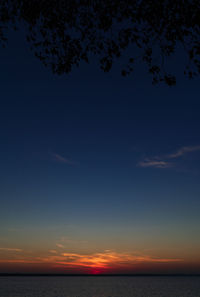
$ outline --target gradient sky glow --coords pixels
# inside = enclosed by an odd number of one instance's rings
[[[1,87],[0,130],[1,147],[0,152],[0,272],[101,273],[200,273],[200,131],[199,79],[187,80],[181,77],[175,87],[170,88],[164,85],[152,86],[150,78],[139,64],[134,75],[127,78],[121,77],[118,63],[109,74],[105,74],[98,69],[95,62],[75,70],[68,76],[54,76],[33,56],[23,38],[22,33],[11,33],[7,48],[0,50],[1,67],[0,80]],[[175,65],[179,64],[178,58]]]

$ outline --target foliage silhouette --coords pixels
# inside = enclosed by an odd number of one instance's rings
[[[184,74],[191,78],[200,74],[200,0],[97,0],[5,0],[0,2],[0,43],[5,47],[6,39],[6,28],[10,26],[19,27],[21,22],[27,29],[27,40],[35,54],[42,62],[46,66],[51,68],[53,72],[58,74],[69,73],[75,65],[79,66],[81,61],[89,62],[93,54],[97,56],[102,70],[107,72],[111,69],[113,62],[124,54],[127,60],[121,73],[124,77],[134,71],[134,63],[138,60],[145,63],[154,83],[163,82],[173,86],[176,82],[176,78],[166,70],[169,57],[177,52],[177,47],[182,46],[187,56],[182,65]]]

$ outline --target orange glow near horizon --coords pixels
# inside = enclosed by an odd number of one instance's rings
[[[177,263],[182,263],[185,261],[180,258],[156,258],[149,255],[129,253],[127,252],[117,252],[109,250],[104,251],[100,253],[84,254],[64,252],[59,253],[53,250],[49,250],[46,256],[31,255],[30,253],[20,252],[15,252],[13,251],[10,256],[10,251],[4,259],[0,258],[0,263],[6,265],[26,265],[27,267],[36,266],[45,268],[46,267],[52,270],[54,269],[57,271],[71,271],[75,272],[84,271],[91,274],[95,274],[108,273],[114,271],[130,271],[142,266],[147,265],[152,267],[157,264],[162,265]]]

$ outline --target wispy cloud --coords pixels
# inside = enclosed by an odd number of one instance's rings
[[[58,252],[55,250],[49,250],[49,253],[53,254],[57,254]]]
[[[0,251],[4,251],[13,252],[22,252],[23,250],[22,249],[14,248],[0,247]]]
[[[171,161],[174,159],[180,158],[186,154],[198,151],[200,151],[200,145],[196,145],[198,146],[186,146],[182,147],[173,153],[162,156],[155,156],[151,158],[147,158],[142,161],[141,160],[138,164],[139,167],[149,167],[165,169],[166,168],[174,167],[174,163]]]
[[[145,160],[138,163],[139,166],[142,167],[147,167],[162,168],[167,168],[172,167],[172,164],[166,161],[159,160],[149,159],[145,159]]]
[[[180,259],[158,258],[154,258],[146,255],[142,255],[138,256],[131,253],[119,253],[109,250],[108,250],[101,253],[96,253],[89,255],[70,253],[64,253],[61,255],[65,258],[64,263],[73,264],[73,266],[91,267],[106,268],[112,267],[116,265],[119,266],[124,266],[134,264],[138,262],[158,262],[162,263],[169,262],[178,262],[182,260]]]
[[[64,245],[60,244],[61,243],[56,243],[56,246],[60,248],[64,248]]]
[[[31,256],[23,255],[16,258],[10,259],[0,259],[0,263],[24,263],[45,264],[57,267],[71,269],[94,269],[114,269],[133,268],[136,264],[161,263],[173,263],[183,262],[184,260],[180,258],[156,257],[144,254],[139,254],[132,252],[117,252],[110,250],[105,250],[105,251],[88,254],[75,253],[65,252],[58,254],[53,253],[48,255],[42,256]]]
[[[68,158],[66,158],[56,153],[52,153],[51,155],[54,160],[60,163],[62,163],[70,165],[76,165],[74,164],[76,163]]]
[[[169,159],[177,158],[182,156],[188,153],[194,152],[196,151],[200,151],[200,145],[196,146],[186,146],[181,148],[174,153],[167,155],[166,157]]]
[[[133,253],[125,252],[119,253],[121,252],[116,252],[111,250],[107,250],[102,252],[89,254],[84,254],[64,252],[61,255],[47,258],[43,258],[43,262],[54,262],[58,265],[63,266],[74,268],[78,267],[81,268],[102,268],[107,269],[116,267],[120,268],[121,267],[130,267],[138,263],[164,263],[177,262],[181,262],[184,260],[180,258],[160,258],[152,257],[148,255],[137,255]]]

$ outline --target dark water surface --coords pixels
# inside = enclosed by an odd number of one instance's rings
[[[200,297],[200,277],[141,277],[143,276],[135,277],[114,277],[60,277],[46,277],[0,277],[0,297]]]

